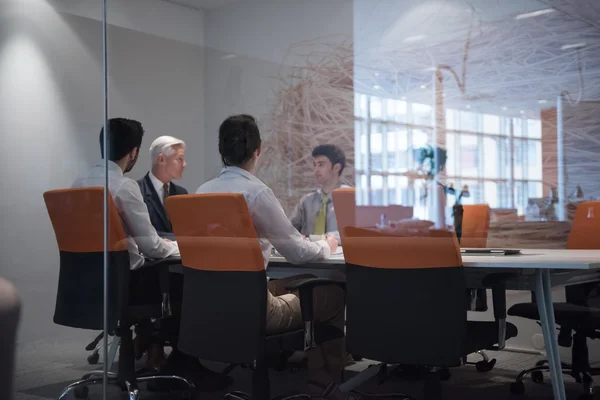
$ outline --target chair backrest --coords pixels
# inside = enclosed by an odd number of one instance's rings
[[[387,233],[353,227],[346,227],[344,253],[347,265],[347,345],[349,353],[358,354],[368,359],[390,363],[436,366],[453,366],[460,365],[465,346],[467,313],[465,305],[466,284],[460,251],[456,235],[452,232],[440,230],[395,232]]]
[[[0,354],[3,354],[0,358],[0,398],[6,400],[12,400],[14,397],[14,377],[16,341],[17,331],[19,323],[21,311],[21,302],[20,297],[16,289],[11,283],[0,277]]]
[[[46,191],[43,196],[55,234],[60,255],[60,268],[54,322],[58,324],[78,328],[98,330],[104,329],[103,321],[104,249],[104,189],[100,187],[89,187]],[[111,196],[109,196],[108,237],[109,262],[108,267],[108,315],[109,329],[114,329],[119,319],[124,317],[122,306],[128,297],[128,286],[130,265],[126,239],[121,220]]]
[[[567,249],[600,249],[600,201],[590,201],[580,203],[577,207],[567,242]]]
[[[460,246],[464,248],[482,248],[486,247],[490,224],[490,207],[486,204],[479,204],[477,205],[463,205],[462,236],[460,242]]]
[[[368,205],[360,206],[356,206],[356,193],[355,188],[340,188],[333,191],[332,195],[338,228],[343,243],[344,228],[348,226],[361,227],[369,227],[374,226],[380,222],[380,217],[383,213],[387,221],[395,221],[412,218],[413,214],[413,208],[399,205],[379,206]]]
[[[179,347],[185,353],[204,359],[232,363],[251,363],[262,355],[266,331],[267,281],[264,260],[251,216],[244,198],[241,194],[192,194],[169,197],[165,203],[179,247],[184,268],[184,285]]]

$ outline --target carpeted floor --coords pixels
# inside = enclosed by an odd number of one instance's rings
[[[97,368],[101,368],[101,364],[94,366],[88,364],[86,358],[88,354],[84,349],[88,339],[76,339],[35,342],[19,346],[17,355],[16,400],[37,400],[56,399],[64,386],[78,379],[86,372]],[[539,356],[519,353],[507,352],[493,353],[489,351],[488,355],[498,360],[494,369],[487,373],[477,372],[473,366],[466,366],[452,370],[451,379],[443,383],[445,399],[506,400],[512,397],[519,399],[552,399],[552,391],[548,376],[545,383],[540,385],[526,380],[526,394],[519,396],[510,395],[509,385],[519,371],[534,364]],[[373,380],[359,388],[364,391],[380,393],[403,392],[413,396],[417,399],[422,398],[423,382],[392,377],[380,386]],[[292,390],[302,388],[304,380],[304,371],[271,372],[271,376],[273,396]],[[232,389],[247,390],[250,386],[250,372],[246,369],[237,369],[232,372],[235,381]],[[568,376],[566,382],[567,394],[570,399],[576,399],[581,393],[581,387]],[[142,385],[142,399],[155,400],[181,398],[176,395],[159,394],[146,391]],[[349,366],[348,371],[349,376],[368,367],[367,360]],[[199,399],[223,399],[223,393],[200,393]],[[90,387],[90,400],[102,399],[100,387]],[[116,389],[111,389],[109,399],[126,398],[125,394]],[[209,365],[215,369],[223,367],[213,364]],[[72,394],[67,398],[74,399]]]

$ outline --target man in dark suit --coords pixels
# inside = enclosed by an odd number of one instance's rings
[[[154,226],[160,236],[166,238],[174,240],[171,223],[169,219],[164,205],[167,197],[174,195],[188,194],[187,190],[181,186],[175,184],[171,181],[181,179],[184,170],[186,166],[185,159],[185,144],[182,140],[169,136],[161,136],[154,141],[150,147],[150,154],[152,162],[152,168],[138,183],[148,209],[152,225]]]
[[[171,182],[180,179],[186,166],[185,157],[185,142],[172,136],[162,136],[153,141],[149,149],[152,165],[151,169],[138,183],[145,203],[147,207],[151,222],[160,237],[175,240],[171,223],[166,212],[165,203],[166,198],[170,196],[188,194],[186,189]],[[142,337],[134,343],[135,356],[139,359],[146,350],[148,354],[148,365],[158,369],[165,375],[176,375],[182,370],[190,376],[194,376],[194,381],[206,391],[222,390],[232,383],[231,377],[217,373],[206,368],[195,360],[192,364],[184,358],[169,363],[165,358],[163,343],[151,342]],[[176,285],[183,287],[181,274],[171,274],[171,286],[174,281],[182,282]],[[172,300],[180,303],[182,299],[172,297]],[[160,386],[168,388],[168,383]]]

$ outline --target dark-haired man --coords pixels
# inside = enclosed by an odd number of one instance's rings
[[[135,304],[143,304],[154,301],[161,302],[160,289],[157,275],[152,268],[144,268],[147,259],[159,259],[180,255],[177,242],[161,238],[151,223],[148,210],[137,182],[123,175],[132,169],[137,160],[144,132],[142,125],[139,121],[123,118],[113,118],[108,121],[109,133],[107,139],[108,149],[106,156],[108,160],[108,187],[123,223],[130,258],[131,278],[131,292],[130,303]],[[172,336],[173,349],[163,368],[163,373],[183,376],[202,389],[223,389],[231,383],[230,377],[216,374],[202,366],[198,360],[177,350],[177,335]],[[105,171],[103,163],[99,163],[84,175],[76,180],[72,187],[90,187],[105,186]],[[181,298],[182,279],[174,279],[171,283],[172,296]],[[104,128],[100,133],[101,157],[105,158],[104,139]]]
[[[341,148],[332,144],[326,144],[315,147],[312,152],[315,179],[318,186],[317,190],[302,197],[290,218],[291,223],[305,236],[316,235],[334,235],[340,242],[336,218],[331,195],[332,191],[338,188],[347,186],[341,184],[340,179],[346,164],[345,154]]]

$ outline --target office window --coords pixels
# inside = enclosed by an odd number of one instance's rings
[[[445,109],[447,151],[446,180],[457,188],[468,185],[470,196],[462,201],[466,204],[488,203],[492,208],[516,208],[519,214],[523,214],[529,198],[542,196],[541,123],[539,119],[513,118],[486,113],[482,114],[467,110]],[[383,98],[356,93],[355,110],[357,143],[356,154],[357,187],[370,190],[371,195],[359,195],[359,202],[378,205],[397,204],[418,206],[420,194],[406,174],[416,168],[412,150],[433,143],[433,111],[431,106],[394,99]],[[451,196],[448,200],[449,205],[455,201]]]

